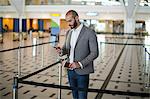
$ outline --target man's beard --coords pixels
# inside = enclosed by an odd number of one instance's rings
[[[71,30],[72,29],[77,27],[77,24],[76,19],[74,23],[72,26],[70,25]]]

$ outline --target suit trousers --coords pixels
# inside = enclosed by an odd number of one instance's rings
[[[72,90],[73,99],[87,99],[88,95],[88,91],[89,81],[89,74],[85,75],[81,75],[77,74],[74,70],[68,70],[68,78],[70,86]],[[82,90],[79,90],[80,89]]]

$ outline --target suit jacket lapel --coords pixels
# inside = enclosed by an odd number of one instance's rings
[[[67,36],[66,44],[66,48],[69,49],[70,49],[71,45],[70,47],[70,43],[72,32],[71,30],[70,30]]]
[[[78,43],[85,31],[85,29],[84,24],[83,26],[78,37],[75,47],[76,48],[77,43]]]

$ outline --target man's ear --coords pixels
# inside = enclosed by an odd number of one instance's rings
[[[79,20],[79,16],[76,16],[75,19],[77,22]]]

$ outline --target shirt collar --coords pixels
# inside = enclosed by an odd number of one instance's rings
[[[82,22],[76,29],[72,29],[73,31],[77,31],[80,32],[83,26]]]

